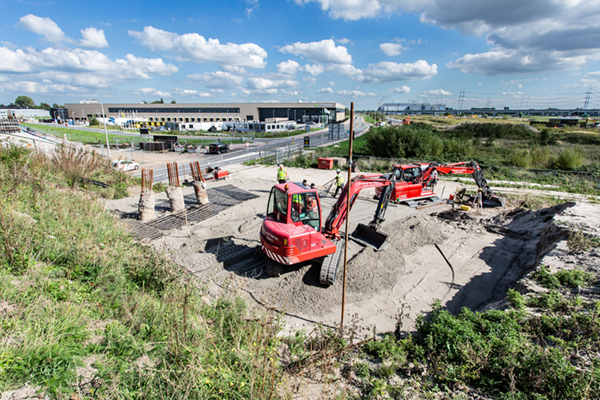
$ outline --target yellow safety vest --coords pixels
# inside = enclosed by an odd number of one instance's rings
[[[286,177],[287,173],[285,169],[279,169],[278,168],[277,173],[278,180],[282,180],[286,179]]]
[[[337,174],[336,176],[337,186],[342,186],[344,183],[344,179],[341,174]]]

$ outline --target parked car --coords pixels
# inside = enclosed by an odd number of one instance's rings
[[[229,150],[229,146],[225,144],[221,143],[213,143],[215,144],[210,144],[208,148],[209,152],[209,153],[216,154],[220,154],[223,152],[228,152]]]
[[[116,169],[126,171],[133,170],[137,170],[140,168],[139,164],[133,161],[127,160],[117,160],[112,163],[112,166]]]
[[[211,126],[208,130],[208,132],[217,132],[217,128],[215,126]]]

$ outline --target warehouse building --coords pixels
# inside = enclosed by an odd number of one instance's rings
[[[152,127],[159,126],[177,127],[181,130],[207,130],[213,126],[220,130],[230,127],[237,128],[241,127],[247,130],[275,129],[271,127],[284,125],[281,121],[295,121],[299,123],[306,123],[312,121],[316,123],[339,123],[345,119],[345,106],[335,102],[259,103],[205,103],[165,104],[161,103],[145,104],[110,103],[102,104],[96,101],[82,101],[78,103],[65,104],[69,117],[77,121],[88,120],[93,117],[100,118],[130,120],[136,125],[142,122]]]

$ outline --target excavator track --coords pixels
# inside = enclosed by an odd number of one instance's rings
[[[336,244],[336,252],[329,255],[325,257],[321,266],[320,273],[320,283],[323,285],[329,286],[333,285],[337,277],[338,272],[342,253],[343,253],[343,240],[339,240]]]
[[[266,274],[272,277],[278,277],[282,274],[283,268],[282,264],[279,263],[268,258],[267,257],[266,268]]]

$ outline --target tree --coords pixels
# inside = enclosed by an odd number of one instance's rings
[[[33,107],[35,104],[33,100],[30,97],[22,95],[20,96],[18,96],[15,100],[15,104],[20,106],[23,107]]]
[[[99,123],[95,116],[94,116],[90,119],[89,124],[92,125],[99,125]]]
[[[50,110],[51,108],[51,106],[49,104],[41,102],[39,107],[42,109],[46,110]]]
[[[60,105],[56,103],[53,103],[52,108],[60,108]]]
[[[171,103],[172,104],[176,104],[176,100],[172,100]]]

